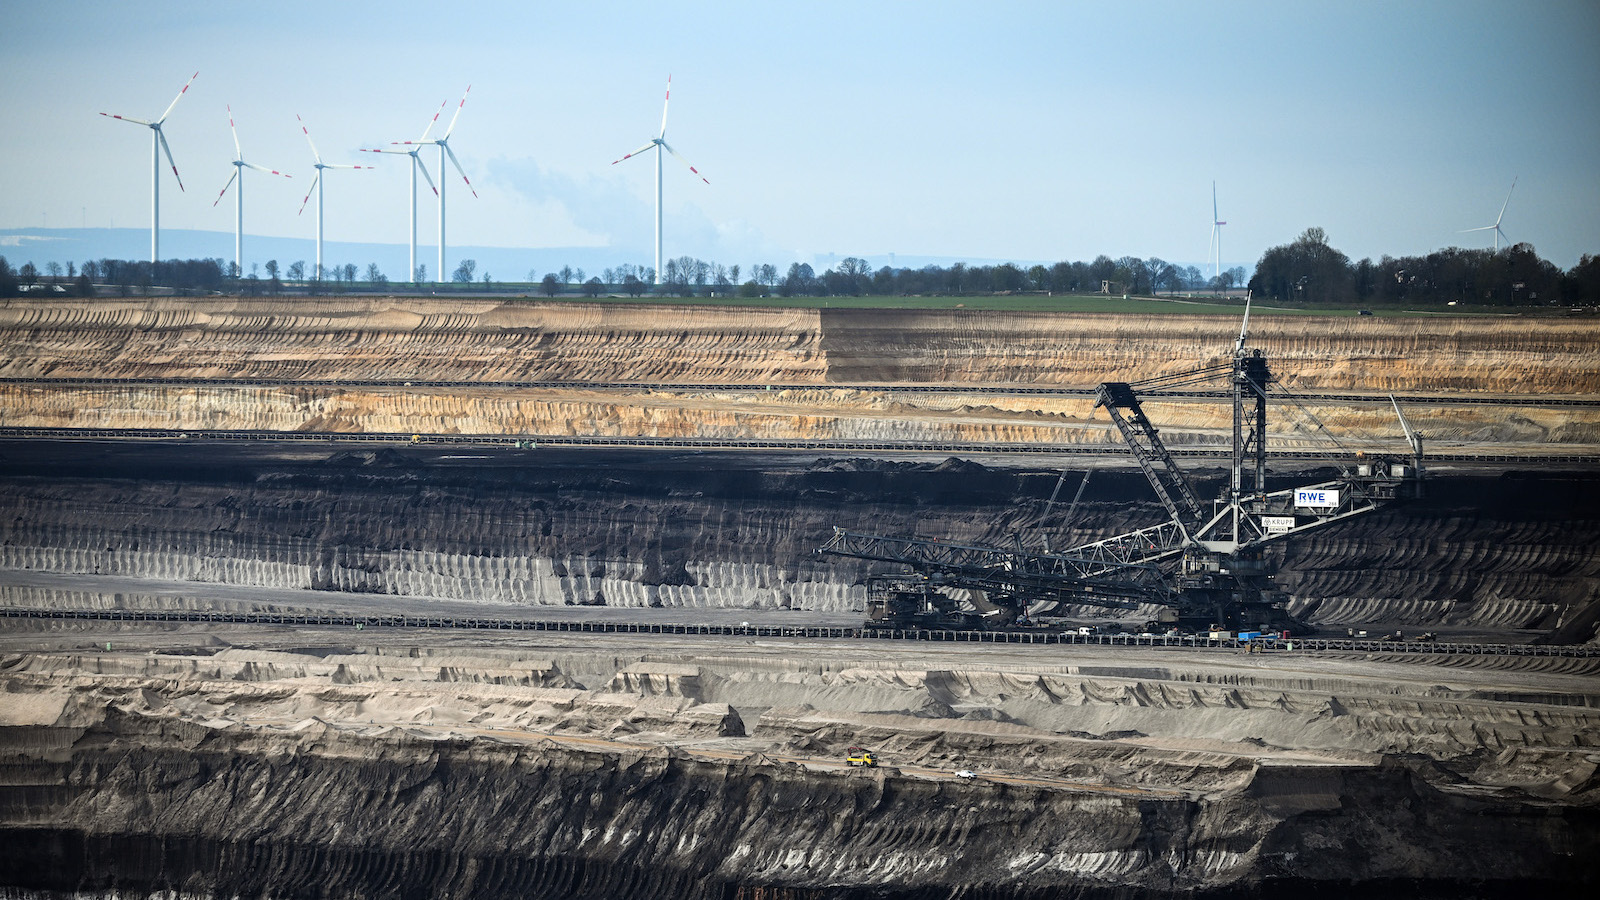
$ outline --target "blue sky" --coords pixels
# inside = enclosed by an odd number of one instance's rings
[[[304,116],[326,161],[376,164],[376,171],[333,171],[327,185],[327,239],[400,244],[407,240],[407,159],[354,152],[416,137],[438,106],[473,88],[451,142],[480,196],[473,199],[452,170],[448,209],[451,246],[614,248],[617,263],[651,258],[654,169],[649,157],[609,164],[655,135],[666,74],[674,76],[668,140],[708,177],[709,186],[666,161],[666,253],[733,263],[811,261],[822,253],[1048,261],[1128,254],[1197,263],[1207,258],[1213,179],[1219,195],[1226,265],[1246,264],[1314,224],[1351,257],[1423,253],[1444,246],[1489,246],[1487,232],[1457,233],[1494,221],[1514,177],[1519,179],[1502,228],[1565,268],[1600,248],[1600,4],[1592,2],[1090,3],[412,3],[10,2],[4,5],[0,92],[8,126],[0,137],[0,228],[149,226],[149,132],[96,115],[157,116],[196,69],[200,75],[165,127],[187,191],[162,181],[162,226],[224,232],[215,255],[232,257],[233,197],[211,206],[233,168],[225,104],[232,105],[246,159],[293,173],[291,181],[247,171],[246,234],[312,237],[312,209],[296,216],[314,171],[294,115]],[[418,242],[433,246],[436,209],[424,187]]]

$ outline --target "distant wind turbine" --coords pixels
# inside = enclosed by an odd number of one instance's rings
[[[613,165],[653,148],[655,152],[656,160],[655,275],[655,284],[662,284],[662,171],[661,150],[665,150],[679,160],[694,174],[709,185],[709,181],[691,164],[665,141],[671,75],[667,81],[667,91],[663,106],[663,116],[659,135],[646,144],[614,161]]]
[[[197,71],[184,86],[163,114],[154,122],[102,112],[101,115],[148,127],[152,132],[152,193],[151,260],[152,264],[159,262],[159,160],[161,151],[165,152],[181,191],[184,189],[162,129],[162,125],[197,76]]]
[[[417,239],[416,233],[417,189],[416,176],[419,168],[431,188],[437,196],[439,192],[420,157],[420,145],[411,150],[376,149],[362,148],[362,152],[384,153],[410,156],[412,161],[410,180],[410,247],[408,281],[418,282],[416,257]],[[418,142],[405,142],[416,145],[424,144],[439,115],[448,103],[447,99],[441,103],[440,111],[433,116]]]
[[[435,190],[439,198],[438,215],[438,269],[435,280],[441,283],[446,282],[445,269],[446,227],[445,206],[445,162],[447,155],[476,199],[476,192],[449,146],[448,141],[466,101],[471,88],[469,84],[444,134],[439,138],[430,141],[426,139],[426,130],[421,141],[394,142],[403,145],[437,145],[439,149],[439,166],[442,174],[439,185]],[[434,118],[435,123],[438,117],[437,112]],[[430,122],[429,131],[434,123]]]
[[[227,105],[229,123],[236,149],[236,154],[233,164],[236,169],[213,204],[214,208],[237,179],[239,186],[235,192],[236,200],[236,245],[235,262],[242,277],[242,224],[243,220],[242,205],[243,182],[242,173],[244,167],[287,178],[292,177],[285,173],[244,161],[231,111],[231,105]]]
[[[1213,185],[1213,226],[1211,234],[1211,243],[1212,257],[1214,261],[1213,277],[1220,277],[1221,265],[1221,245],[1222,229],[1227,223],[1219,218],[1217,203],[1216,184],[1214,180]]]
[[[315,191],[318,199],[317,218],[316,261],[315,278],[321,280],[323,271],[323,195],[321,177],[325,169],[371,169],[376,168],[371,166],[343,165],[327,164],[323,163],[306,126],[302,118],[297,113],[297,119],[300,123],[313,153],[317,173],[297,215],[302,214],[311,196],[311,192]]]
[[[1493,224],[1476,228],[1463,230],[1457,233],[1467,233],[1486,230],[1492,230],[1494,234],[1494,248],[1496,253],[1500,248],[1500,239],[1505,236],[1500,226],[1518,177],[1517,175],[1513,181],[1505,202],[1496,220]],[[1509,238],[1506,245],[1510,245]]]

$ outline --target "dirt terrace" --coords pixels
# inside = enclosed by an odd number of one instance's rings
[[[1228,316],[1124,316],[962,311],[808,310],[546,303],[525,301],[330,298],[313,300],[14,301],[0,308],[0,377],[184,378],[341,380],[643,382],[744,385],[815,385],[791,391],[499,390],[482,388],[236,387],[129,386],[77,388],[0,385],[0,413],[7,424],[40,427],[149,428],[526,435],[1018,442],[1061,445],[1116,444],[1117,437],[1087,399],[1007,396],[983,391],[985,385],[1091,386],[1106,380],[1134,381],[1225,361],[1239,326]],[[1600,393],[1600,324],[1585,320],[1321,318],[1257,316],[1250,341],[1269,356],[1283,388],[1295,392],[1503,395],[1505,403],[1478,407],[1421,404],[1411,412],[1417,428],[1435,442],[1586,452],[1600,444],[1600,410],[1529,408],[1516,397]],[[1274,437],[1285,445],[1325,439],[1317,420],[1343,441],[1402,445],[1387,408],[1310,406],[1274,417]],[[1226,410],[1215,403],[1158,403],[1151,408],[1173,444],[1223,441]],[[864,383],[933,384],[950,389],[932,396],[828,387]]]

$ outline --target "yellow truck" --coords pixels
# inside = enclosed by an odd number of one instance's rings
[[[847,764],[852,767],[876,767],[878,763],[877,758],[873,752],[861,747],[849,747],[847,753]]]

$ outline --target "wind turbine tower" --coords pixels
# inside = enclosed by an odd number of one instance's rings
[[[1211,234],[1211,244],[1213,263],[1213,278],[1220,277],[1221,265],[1221,245],[1222,229],[1227,223],[1219,219],[1215,182],[1213,182],[1213,226]]]
[[[242,241],[243,203],[242,199],[243,187],[242,170],[248,168],[287,178],[292,177],[287,174],[245,161],[243,159],[231,111],[231,105],[227,105],[229,123],[236,149],[236,155],[233,163],[235,171],[214,202],[214,208],[237,179],[239,186],[235,192],[236,200],[236,246],[235,263],[242,278]]]
[[[162,126],[178,102],[198,75],[197,71],[184,86],[163,114],[154,122],[102,112],[101,115],[148,127],[152,132],[152,196],[151,261],[152,265],[159,261],[159,161],[161,152],[165,152],[181,192],[183,186],[162,130]]]
[[[613,165],[648,150],[655,149],[656,165],[655,180],[656,196],[655,239],[655,274],[654,283],[658,285],[662,284],[662,164],[661,151],[665,150],[679,160],[695,175],[709,185],[709,181],[691,164],[665,141],[671,75],[667,81],[667,90],[663,105],[663,116],[659,134],[648,143],[614,161]]]
[[[435,281],[442,283],[447,280],[445,273],[446,224],[445,165],[446,157],[454,165],[475,198],[476,192],[449,146],[448,142],[471,88],[469,84],[444,134],[439,138],[430,141],[426,139],[426,130],[423,139],[415,142],[395,142],[407,145],[422,145],[433,144],[439,147],[439,165],[441,172],[441,179],[435,191],[439,198],[438,217],[438,270]],[[435,123],[438,117],[437,112],[434,118]],[[430,122],[429,131],[434,123]]]
[[[413,145],[416,149],[404,150],[362,148],[363,152],[385,153],[410,156],[412,163],[410,177],[410,236],[409,269],[406,280],[413,282],[421,281],[417,276],[416,250],[417,246],[416,225],[417,206],[416,202],[417,188],[416,176],[419,169],[435,194],[439,196],[439,189],[434,183],[420,157],[420,145],[426,143],[427,136],[448,102],[447,100],[441,103],[440,111],[436,112],[423,133],[422,138],[415,142],[393,142],[399,144]]]
[[[312,190],[316,192],[318,201],[317,216],[316,261],[315,278],[320,280],[323,272],[323,197],[321,177],[325,169],[371,169],[376,168],[369,166],[343,165],[327,164],[323,163],[306,126],[302,118],[297,113],[297,119],[300,123],[313,153],[317,173],[297,215],[302,214],[310,198]]]
[[[1500,239],[1505,236],[1500,226],[1518,177],[1514,177],[1514,179],[1506,199],[1496,220],[1493,224],[1476,228],[1464,230],[1458,233],[1468,233],[1477,231],[1490,230],[1494,231],[1494,249],[1497,254],[1500,248]],[[1510,246],[1511,242],[1507,239],[1507,245]]]

